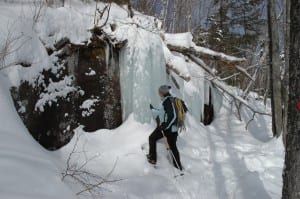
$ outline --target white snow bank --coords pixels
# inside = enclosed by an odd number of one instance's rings
[[[52,8],[47,8],[39,23],[38,23],[36,28],[38,34],[43,42],[47,43],[47,47],[55,48],[52,46],[61,39],[65,37],[69,38],[72,43],[77,44],[81,44],[86,41],[88,41],[91,36],[89,30],[93,25],[93,17],[86,14],[87,10],[85,5],[80,12],[74,8],[62,7],[54,9]]]
[[[15,70],[11,73],[14,73],[18,75],[19,79],[14,79],[13,83],[17,86],[21,80],[28,81],[32,83],[32,80],[44,69],[48,69],[51,67],[51,63],[47,53],[40,39],[33,29],[33,24],[30,11],[30,7],[23,6],[24,8],[20,5],[13,5],[6,3],[1,2],[0,5],[0,9],[2,10],[0,14],[0,52],[6,52],[2,59],[4,61],[0,63],[0,67],[11,66],[17,66],[12,69],[8,69],[7,74],[11,74],[10,70]],[[32,66],[29,68],[25,68],[20,66],[21,63],[28,64]],[[2,50],[5,48],[6,43],[7,51]]]
[[[225,107],[211,126],[205,127],[188,115],[187,120],[187,130],[178,137],[178,147],[180,151],[182,163],[186,170],[186,175],[175,180],[173,177],[176,172],[170,164],[163,140],[159,141],[157,145],[158,156],[157,169],[153,168],[147,161],[144,153],[141,149],[141,145],[148,142],[148,136],[154,127],[147,124],[143,125],[135,121],[134,117],[130,116],[122,126],[115,130],[99,130],[92,134],[83,132],[81,128],[77,129],[76,135],[71,142],[53,155],[65,162],[76,141],[76,136],[81,136],[77,145],[77,151],[87,151],[74,156],[73,163],[80,165],[92,157],[96,157],[83,168],[100,176],[106,176],[116,163],[116,167],[107,180],[123,179],[121,181],[103,184],[101,196],[108,199],[135,198],[154,198],[161,199],[170,198],[197,199],[201,198],[228,199],[232,198],[247,199],[259,198],[264,199],[281,199],[281,178],[284,152],[281,140],[271,140],[271,130],[269,125],[264,132],[256,132],[257,135],[262,134],[269,138],[268,142],[262,142],[245,130],[245,123],[238,121],[232,114],[229,107]],[[71,186],[75,193],[84,188],[78,185]],[[269,117],[262,117],[266,124],[271,121]],[[84,193],[80,198],[89,198],[90,194]]]
[[[284,150],[280,140],[270,140],[271,122],[269,116],[259,116],[249,126],[249,132],[245,130],[245,123],[237,120],[226,103],[211,126],[205,127],[199,123],[207,96],[203,95],[207,85],[204,80],[205,72],[194,64],[184,65],[185,58],[163,51],[164,45],[158,33],[159,22],[150,17],[139,15],[131,19],[126,18],[127,12],[114,4],[109,21],[117,24],[117,30],[112,32],[108,25],[105,31],[118,40],[128,39],[128,44],[122,49],[120,57],[122,103],[124,118],[129,118],[122,126],[114,130],[100,130],[93,133],[85,133],[79,127],[70,143],[58,151],[50,153],[41,148],[32,138],[21,122],[14,108],[6,82],[26,79],[30,80],[43,69],[52,67],[53,57],[48,56],[39,37],[50,47],[58,40],[69,35],[72,42],[81,43],[89,37],[88,29],[93,25],[91,13],[94,9],[94,4],[84,5],[76,1],[67,1],[72,5],[57,9],[48,9],[36,28],[37,34],[28,29],[28,35],[33,37],[33,42],[31,47],[14,54],[8,61],[12,63],[19,60],[32,61],[35,67],[27,68],[14,67],[4,72],[11,80],[0,76],[0,177],[0,198],[16,199],[21,198],[77,198],[74,194],[82,190],[81,185],[73,183],[71,179],[66,180],[72,191],[61,181],[61,174],[65,169],[67,159],[76,142],[76,136],[81,135],[77,148],[77,152],[71,163],[79,165],[88,158],[97,157],[83,168],[104,177],[108,174],[117,160],[116,168],[109,179],[123,179],[119,182],[103,184],[100,197],[109,199],[114,198],[172,198],[196,199],[200,198],[225,199],[233,198],[246,199],[260,198],[265,199],[279,199],[281,195],[281,180]],[[173,179],[174,171],[167,158],[167,154],[163,141],[158,142],[158,169],[155,169],[147,163],[144,153],[140,149],[142,144],[146,143],[149,135],[154,127],[148,124],[142,124],[136,121],[147,122],[151,120],[151,114],[148,107],[149,103],[159,104],[157,92],[158,85],[172,82],[166,78],[165,67],[166,61],[173,63],[183,75],[188,74],[193,78],[189,83],[175,77],[179,84],[181,94],[188,105],[194,117],[187,116],[187,131],[179,136],[178,141],[182,162],[187,171],[185,176],[177,180]],[[1,11],[0,29],[5,29],[7,21],[15,20],[18,13],[28,13],[28,8],[0,3]],[[178,35],[166,35],[166,44],[171,42],[187,47],[193,47],[191,35],[187,33]],[[68,83],[57,84],[48,87],[54,91],[61,92]],[[217,94],[212,94],[216,104],[221,108],[222,101]],[[247,109],[243,109],[243,117],[248,118],[252,115]],[[88,101],[81,107],[92,108],[92,102]],[[92,198],[88,193],[84,193],[78,198]],[[44,104],[53,98],[45,94]],[[61,21],[56,24],[51,24],[54,18]],[[0,32],[1,42],[6,34]],[[210,53],[214,53],[205,49],[197,49]],[[16,59],[18,54],[22,59]],[[28,28],[33,27],[28,23]],[[129,116],[133,112],[135,116]]]
[[[7,82],[10,81],[0,74],[0,111],[1,109],[0,119],[0,198],[7,199],[47,199],[60,198],[73,199],[77,197],[72,192],[61,180],[61,176],[60,171],[47,151],[40,146],[32,137],[27,130],[17,114],[12,100],[10,94]]]

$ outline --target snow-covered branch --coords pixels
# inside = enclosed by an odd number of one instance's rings
[[[176,52],[181,54],[184,56],[188,56],[192,55],[201,59],[210,60],[216,60],[222,62],[222,65],[235,68],[238,72],[244,75],[253,81],[252,77],[253,76],[249,74],[247,70],[240,66],[240,65],[245,63],[247,60],[244,58],[240,58],[233,56],[227,55],[221,52],[219,52],[206,48],[198,46],[191,40],[193,40],[193,36],[189,33],[181,33],[179,34],[166,34],[164,35],[165,43],[170,52],[171,51]]]
[[[254,107],[250,105],[247,101],[240,96],[237,95],[226,86],[224,82],[220,81],[219,79],[213,72],[210,68],[210,67],[205,64],[202,60],[198,58],[193,55],[189,55],[189,57],[191,60],[192,61],[205,70],[208,74],[208,75],[212,77],[210,81],[214,85],[219,89],[227,94],[245,106],[251,110],[252,112],[263,115],[267,115],[271,116],[271,113],[263,112],[265,111],[258,110]]]
[[[95,36],[102,40],[108,41],[109,43],[115,47],[115,48],[120,49],[124,46],[125,46],[128,41],[127,39],[123,40],[121,40],[117,38],[111,34],[106,33],[106,31],[102,29],[104,28],[98,27],[94,27],[94,28],[90,30]],[[110,31],[114,31],[116,27],[116,24],[110,24],[109,29],[110,27]]]
[[[166,66],[168,69],[172,71],[176,74],[181,78],[188,82],[189,80],[190,82],[191,78],[190,76],[186,76],[182,75],[180,71],[176,68],[177,67],[169,63],[167,63]]]
[[[246,59],[244,58],[238,58],[233,56],[227,55],[223,53],[214,51],[206,48],[197,46],[191,47],[179,46],[172,44],[167,44],[168,48],[172,51],[175,51],[184,54],[191,54],[196,56],[200,58],[204,58],[208,59],[217,60],[225,63],[231,66],[233,65],[234,66],[238,64],[241,64],[246,62]]]
[[[172,51],[174,51],[185,54],[191,54],[197,56],[195,57],[211,59],[221,61],[229,65],[236,65],[245,63],[247,60],[244,58],[240,58],[233,56],[227,55],[221,52],[219,52],[203,47],[197,46],[193,41],[193,36],[188,31],[187,33],[171,34],[165,34],[165,42],[168,48]]]

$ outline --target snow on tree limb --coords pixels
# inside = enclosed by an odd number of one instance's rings
[[[186,81],[190,81],[191,78],[188,69],[188,64],[186,60],[184,59],[184,55],[178,53],[177,55],[174,53],[170,52],[170,51],[165,45],[164,47],[164,51],[166,62],[166,67],[174,72],[180,77]]]
[[[191,78],[190,76],[185,76],[181,74],[181,73],[175,66],[168,63],[166,63],[166,67],[170,70],[174,72],[176,74],[181,78],[188,82],[189,80],[190,82]]]
[[[240,58],[233,56],[227,55],[223,53],[212,50],[204,47],[196,46],[196,44],[192,41],[193,37],[190,33],[181,33],[179,34],[166,34],[164,35],[165,39],[165,43],[170,51],[177,52],[187,56],[189,55],[193,55],[201,59],[205,59],[216,60],[221,61],[224,65],[228,66],[233,67],[238,71],[253,81],[252,76],[242,67],[238,65],[245,63],[247,60],[244,58]]]
[[[196,46],[188,47],[188,48],[184,46],[178,46],[171,44],[167,44],[167,47],[172,51],[178,52],[186,55],[187,54],[191,54],[197,57],[202,58],[216,60],[220,61],[229,66],[233,66],[234,67],[239,71],[244,74],[251,79],[252,78],[250,74],[247,71],[237,65],[247,62],[245,58],[238,58],[233,56],[227,55],[223,53],[218,52],[202,47]]]
[[[189,53],[194,55],[200,58],[206,58],[211,59],[218,60],[230,65],[235,64],[241,64],[246,62],[247,60],[244,58],[240,58],[233,56],[227,55],[223,53],[219,52],[203,47],[198,46],[191,40],[193,40],[193,36],[188,32],[189,33],[169,34],[165,34],[165,42],[168,47],[171,51],[174,51],[179,52],[184,54]]]
[[[202,60],[193,55],[189,55],[189,58],[197,65],[204,69],[208,74],[208,75],[212,77],[212,79],[210,80],[212,84],[216,86],[216,87],[224,92],[248,108],[254,113],[260,114],[263,115],[267,115],[271,116],[271,113],[269,113],[258,110],[250,105],[247,101],[240,96],[237,95],[225,85],[225,83],[219,80],[219,79],[213,72],[210,68],[210,67],[205,64]]]

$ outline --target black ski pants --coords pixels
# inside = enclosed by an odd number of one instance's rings
[[[169,130],[165,130],[164,133],[167,139],[170,149],[174,156],[173,159],[173,165],[177,168],[181,170],[182,170],[182,168],[180,160],[180,155],[176,144],[178,135],[178,132],[172,132]],[[163,138],[163,136],[162,132],[158,126],[152,133],[149,137],[149,155],[151,159],[156,161],[157,160],[156,143],[159,139]],[[178,164],[178,166],[176,165]],[[176,163],[177,161],[177,164]]]

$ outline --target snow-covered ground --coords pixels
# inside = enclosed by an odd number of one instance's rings
[[[150,125],[140,124],[131,117],[119,128],[113,131],[105,130],[100,130],[90,134],[84,133],[79,128],[75,136],[81,135],[77,147],[77,151],[87,151],[87,153],[76,156],[75,161],[83,161],[87,158],[98,156],[86,165],[86,169],[105,177],[116,164],[115,168],[108,180],[123,179],[118,182],[104,184],[101,194],[104,198],[162,198],[224,199],[228,198],[249,199],[255,198],[266,199],[276,199],[281,197],[281,179],[283,160],[283,150],[281,139],[271,139],[270,118],[260,116],[259,121],[255,121],[256,126],[267,127],[263,130],[253,127],[252,130],[257,130],[253,134],[245,130],[245,123],[237,120],[231,113],[230,109],[224,107],[211,126],[206,127],[195,121],[190,115],[187,120],[188,127],[186,131],[181,133],[178,142],[178,146],[181,153],[181,158],[186,171],[183,177],[174,178],[177,172],[170,164],[168,160],[168,154],[162,141],[158,143],[158,161],[156,169],[147,163],[144,153],[141,149],[142,144],[147,143],[148,137],[154,127]],[[54,153],[54,157],[60,158],[60,162],[65,162],[76,141],[76,136],[69,145]],[[78,187],[73,187],[74,191],[78,191]],[[263,137],[266,139],[257,139]]]
[[[144,152],[140,149],[143,144],[147,143],[148,137],[154,128],[154,124],[140,123],[135,119],[143,117],[130,115],[122,126],[114,130],[100,130],[93,133],[85,133],[80,126],[69,144],[57,151],[53,152],[46,151],[33,139],[18,116],[10,96],[9,87],[18,85],[21,80],[32,80],[43,69],[52,67],[55,57],[48,56],[41,40],[49,47],[53,46],[56,41],[68,35],[72,43],[80,43],[89,39],[90,34],[87,30],[92,27],[93,16],[88,14],[94,9],[93,5],[85,6],[76,1],[67,1],[73,3],[63,8],[54,9],[50,8],[44,12],[39,23],[34,26],[30,23],[33,5],[16,3],[12,5],[0,2],[0,7],[4,10],[0,14],[0,47],[5,41],[7,33],[7,27],[12,27],[14,31],[13,37],[17,38],[20,33],[26,35],[22,40],[16,40],[16,48],[25,40],[31,44],[23,46],[16,52],[7,57],[6,64],[22,61],[33,62],[32,68],[23,68],[19,65],[0,71],[0,199],[77,198],[92,198],[89,192],[85,192],[75,195],[86,188],[79,183],[75,183],[74,178],[68,176],[62,180],[62,176],[66,169],[68,161],[70,167],[102,177],[107,181],[115,181],[102,184],[100,189],[91,193],[102,198],[126,198],[130,199],[148,198],[163,199],[167,198],[194,199],[251,199],[255,198],[266,199],[279,199],[281,195],[281,180],[284,152],[281,139],[271,139],[271,118],[267,116],[256,116],[245,131],[246,122],[240,122],[234,115],[229,104],[226,100],[218,105],[221,109],[213,123],[209,126],[204,126],[194,118],[199,120],[200,116],[195,114],[187,116],[187,130],[181,133],[178,140],[178,147],[180,151],[183,165],[186,171],[184,176],[174,178],[177,172],[169,163],[168,156],[163,141],[158,142],[158,164],[156,169],[147,163]],[[123,66],[134,66],[135,68],[121,70],[133,73],[144,70],[141,66],[147,67],[147,74],[141,72],[129,82],[130,92],[135,91],[135,96],[141,96],[155,104],[160,100],[156,93],[156,85],[148,84],[156,74],[161,75],[156,77],[155,84],[160,84],[165,78],[163,74],[165,61],[175,65],[184,61],[182,57],[176,56],[165,49],[158,33],[147,32],[143,29],[138,31],[136,26],[130,23],[137,23],[147,28],[152,18],[138,15],[135,19],[126,19],[127,13],[124,9],[114,5],[111,14],[111,21],[116,23],[120,26],[120,30],[114,33],[117,38],[124,37],[129,39],[129,44],[123,52]],[[189,83],[181,83],[183,90],[183,95],[193,111],[200,113],[199,101],[202,95],[199,91],[199,87],[205,88],[198,79],[192,79]],[[183,71],[182,75],[204,75],[191,64],[188,70]],[[148,107],[142,104],[143,100],[139,99],[139,104],[129,100],[135,107],[125,111],[128,115],[140,106]],[[251,120],[252,114],[244,108],[242,114],[245,121]],[[143,45],[140,44],[148,38],[152,38],[148,45],[148,51],[142,51]],[[82,108],[93,108],[89,100]],[[181,34],[188,37],[185,41],[191,43],[190,34]],[[135,36],[139,36],[139,45],[135,45]],[[142,109],[144,114],[151,115],[150,110]],[[150,57],[150,53],[155,62],[146,63]],[[139,56],[141,59],[129,59],[128,56]],[[155,48],[159,48],[159,54],[152,52]],[[93,181],[82,173],[86,181]],[[263,104],[257,103],[258,108],[263,109]],[[128,30],[135,30],[137,34],[133,34]],[[168,59],[163,60],[163,52]],[[154,65],[161,68],[150,68]],[[60,23],[52,23],[52,19]],[[139,82],[143,82],[138,84],[141,88],[135,86]],[[131,75],[123,77],[128,79]]]
[[[0,177],[0,199],[34,199],[47,198],[51,199],[56,198],[62,198],[71,199],[76,198],[74,194],[65,183],[61,181],[61,170],[56,165],[57,159],[52,159],[51,154],[36,142],[27,130],[16,112],[9,90],[9,80],[0,73]]]
[[[67,177],[65,181],[61,180],[62,174],[65,170],[67,158],[74,147],[78,136],[80,136],[70,163],[80,165],[88,159],[93,158],[83,169],[92,173],[104,177],[114,168],[112,173],[106,180],[121,180],[113,183],[105,183],[101,186],[100,195],[104,198],[184,198],[224,199],[229,198],[250,199],[255,198],[266,199],[270,198],[275,199],[281,197],[281,178],[283,162],[283,148],[281,140],[271,139],[271,122],[268,116],[263,116],[252,122],[251,132],[245,130],[245,123],[238,121],[227,106],[223,107],[213,124],[207,127],[197,122],[189,115],[187,119],[187,131],[181,133],[178,142],[178,146],[181,153],[182,162],[186,170],[185,176],[176,178],[172,177],[177,173],[169,163],[163,141],[158,143],[158,165],[157,170],[147,163],[144,153],[141,149],[141,145],[145,143],[154,126],[150,124],[142,124],[134,120],[132,116],[120,127],[114,130],[100,130],[93,133],[84,133],[81,128],[77,129],[76,134],[70,143],[58,151],[49,153],[36,143],[22,123],[16,112],[8,90],[7,79],[2,75],[0,79],[1,83],[0,92],[0,127],[0,154],[1,158],[0,171],[1,178],[0,183],[0,198],[10,199],[23,198],[90,198],[89,193],[83,193],[78,196],[74,195],[84,188]]]

